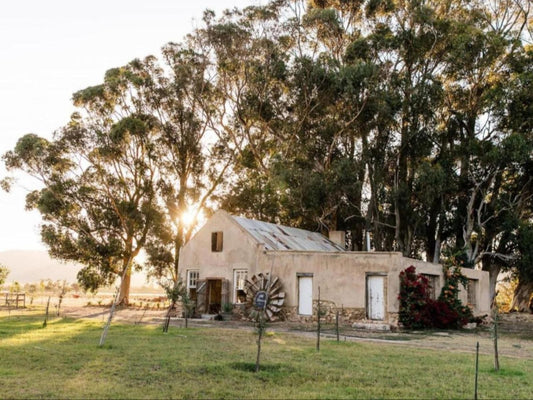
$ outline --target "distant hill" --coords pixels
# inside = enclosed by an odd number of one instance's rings
[[[65,263],[52,259],[46,251],[36,250],[9,250],[0,252],[0,263],[7,267],[10,271],[7,280],[10,282],[15,281],[22,283],[37,282],[41,280],[50,279],[54,281],[59,280],[65,280],[70,283],[76,282],[76,277],[77,273],[82,267],[72,263]]]
[[[80,265],[72,263],[65,263],[51,258],[46,251],[38,250],[10,250],[6,251],[0,251],[0,264],[6,266],[10,271],[7,279],[7,283],[16,281],[22,284],[27,283],[50,279],[54,281],[61,280],[65,280],[70,283],[76,282],[76,276],[81,267]],[[145,284],[145,279],[143,275],[139,274],[132,275],[132,286],[141,286]]]

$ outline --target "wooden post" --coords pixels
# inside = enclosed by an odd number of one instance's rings
[[[478,398],[478,367],[479,349],[479,342],[477,342],[476,347],[476,355],[475,374],[475,385],[474,400],[477,400]]]
[[[320,350],[320,337],[321,325],[321,321],[320,316],[321,318],[321,312],[320,307],[321,309],[320,298],[320,285],[318,288],[318,292],[317,311],[317,338],[316,349],[318,353]]]
[[[120,286],[118,286],[116,291],[115,298],[112,304],[107,322],[102,333],[99,344],[99,347],[102,347],[105,342],[106,336],[113,317],[114,312],[117,302],[120,291]]]
[[[45,317],[43,324],[43,328],[47,326],[47,321],[49,313],[50,296],[49,295],[46,308]]]
[[[340,339],[339,336],[339,312],[340,311],[336,310],[336,335],[337,341],[338,343]]]
[[[264,331],[266,327],[266,322],[265,317],[267,304],[269,300],[269,295],[271,287],[272,269],[271,265],[271,270],[265,287],[266,297],[262,308],[259,312],[258,320],[259,324],[259,328],[257,344],[258,345],[256,363],[255,370],[256,374],[260,368],[260,362],[261,342]]]
[[[261,342],[264,329],[263,312],[260,313],[259,320],[258,336],[257,345],[258,345],[257,352],[256,363],[255,368],[255,372],[258,372],[260,368],[260,362]]]
[[[493,334],[494,334],[493,340],[494,348],[494,369],[498,372],[500,367],[499,366],[498,344],[498,324],[499,322],[498,317],[499,319],[498,310],[496,306],[495,306],[493,310],[493,322],[494,330]]]

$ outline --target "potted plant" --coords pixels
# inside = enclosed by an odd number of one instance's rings
[[[222,306],[222,312],[221,314],[224,320],[231,320],[233,314],[232,312],[233,308],[233,304],[231,303],[223,303]]]

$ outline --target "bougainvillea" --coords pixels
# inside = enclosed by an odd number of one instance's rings
[[[443,269],[444,275],[444,284],[438,299],[434,300],[430,298],[430,288],[428,279],[421,274],[417,274],[414,266],[409,267],[400,273],[400,290],[399,299],[400,303],[399,320],[406,328],[413,329],[436,328],[440,329],[459,328],[474,318],[469,307],[463,305],[459,297],[459,285],[467,286],[468,280],[461,272],[460,267],[456,262],[454,258],[450,258],[445,264]]]
[[[400,273],[400,291],[399,298],[400,302],[399,315],[399,320],[405,328],[418,329],[426,327],[428,323],[426,319],[427,315],[426,310],[429,299],[429,282],[427,278],[420,274],[416,274],[415,266],[411,266]]]

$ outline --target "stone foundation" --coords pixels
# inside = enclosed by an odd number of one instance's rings
[[[337,309],[339,312],[339,318],[341,324],[351,323],[365,318],[366,312],[364,308],[350,308],[342,307],[340,308],[336,307],[335,303],[326,301],[321,301],[321,320],[325,323],[335,323]],[[305,316],[307,315],[299,315],[297,307],[283,307],[283,312],[286,320],[292,322],[303,322],[308,323],[317,321],[317,302],[313,301],[313,315]]]
[[[321,320],[327,324],[334,324],[337,310],[339,311],[340,324],[347,324],[351,325],[355,322],[367,321],[366,316],[366,310],[363,308],[337,307],[334,302],[326,301],[321,301]],[[284,319],[290,322],[294,322],[313,323],[317,321],[317,301],[313,301],[313,316],[299,315],[297,307],[290,307],[284,306],[283,309]],[[390,325],[393,329],[398,327],[398,313],[393,313],[387,312],[386,315],[385,320],[376,322]]]

